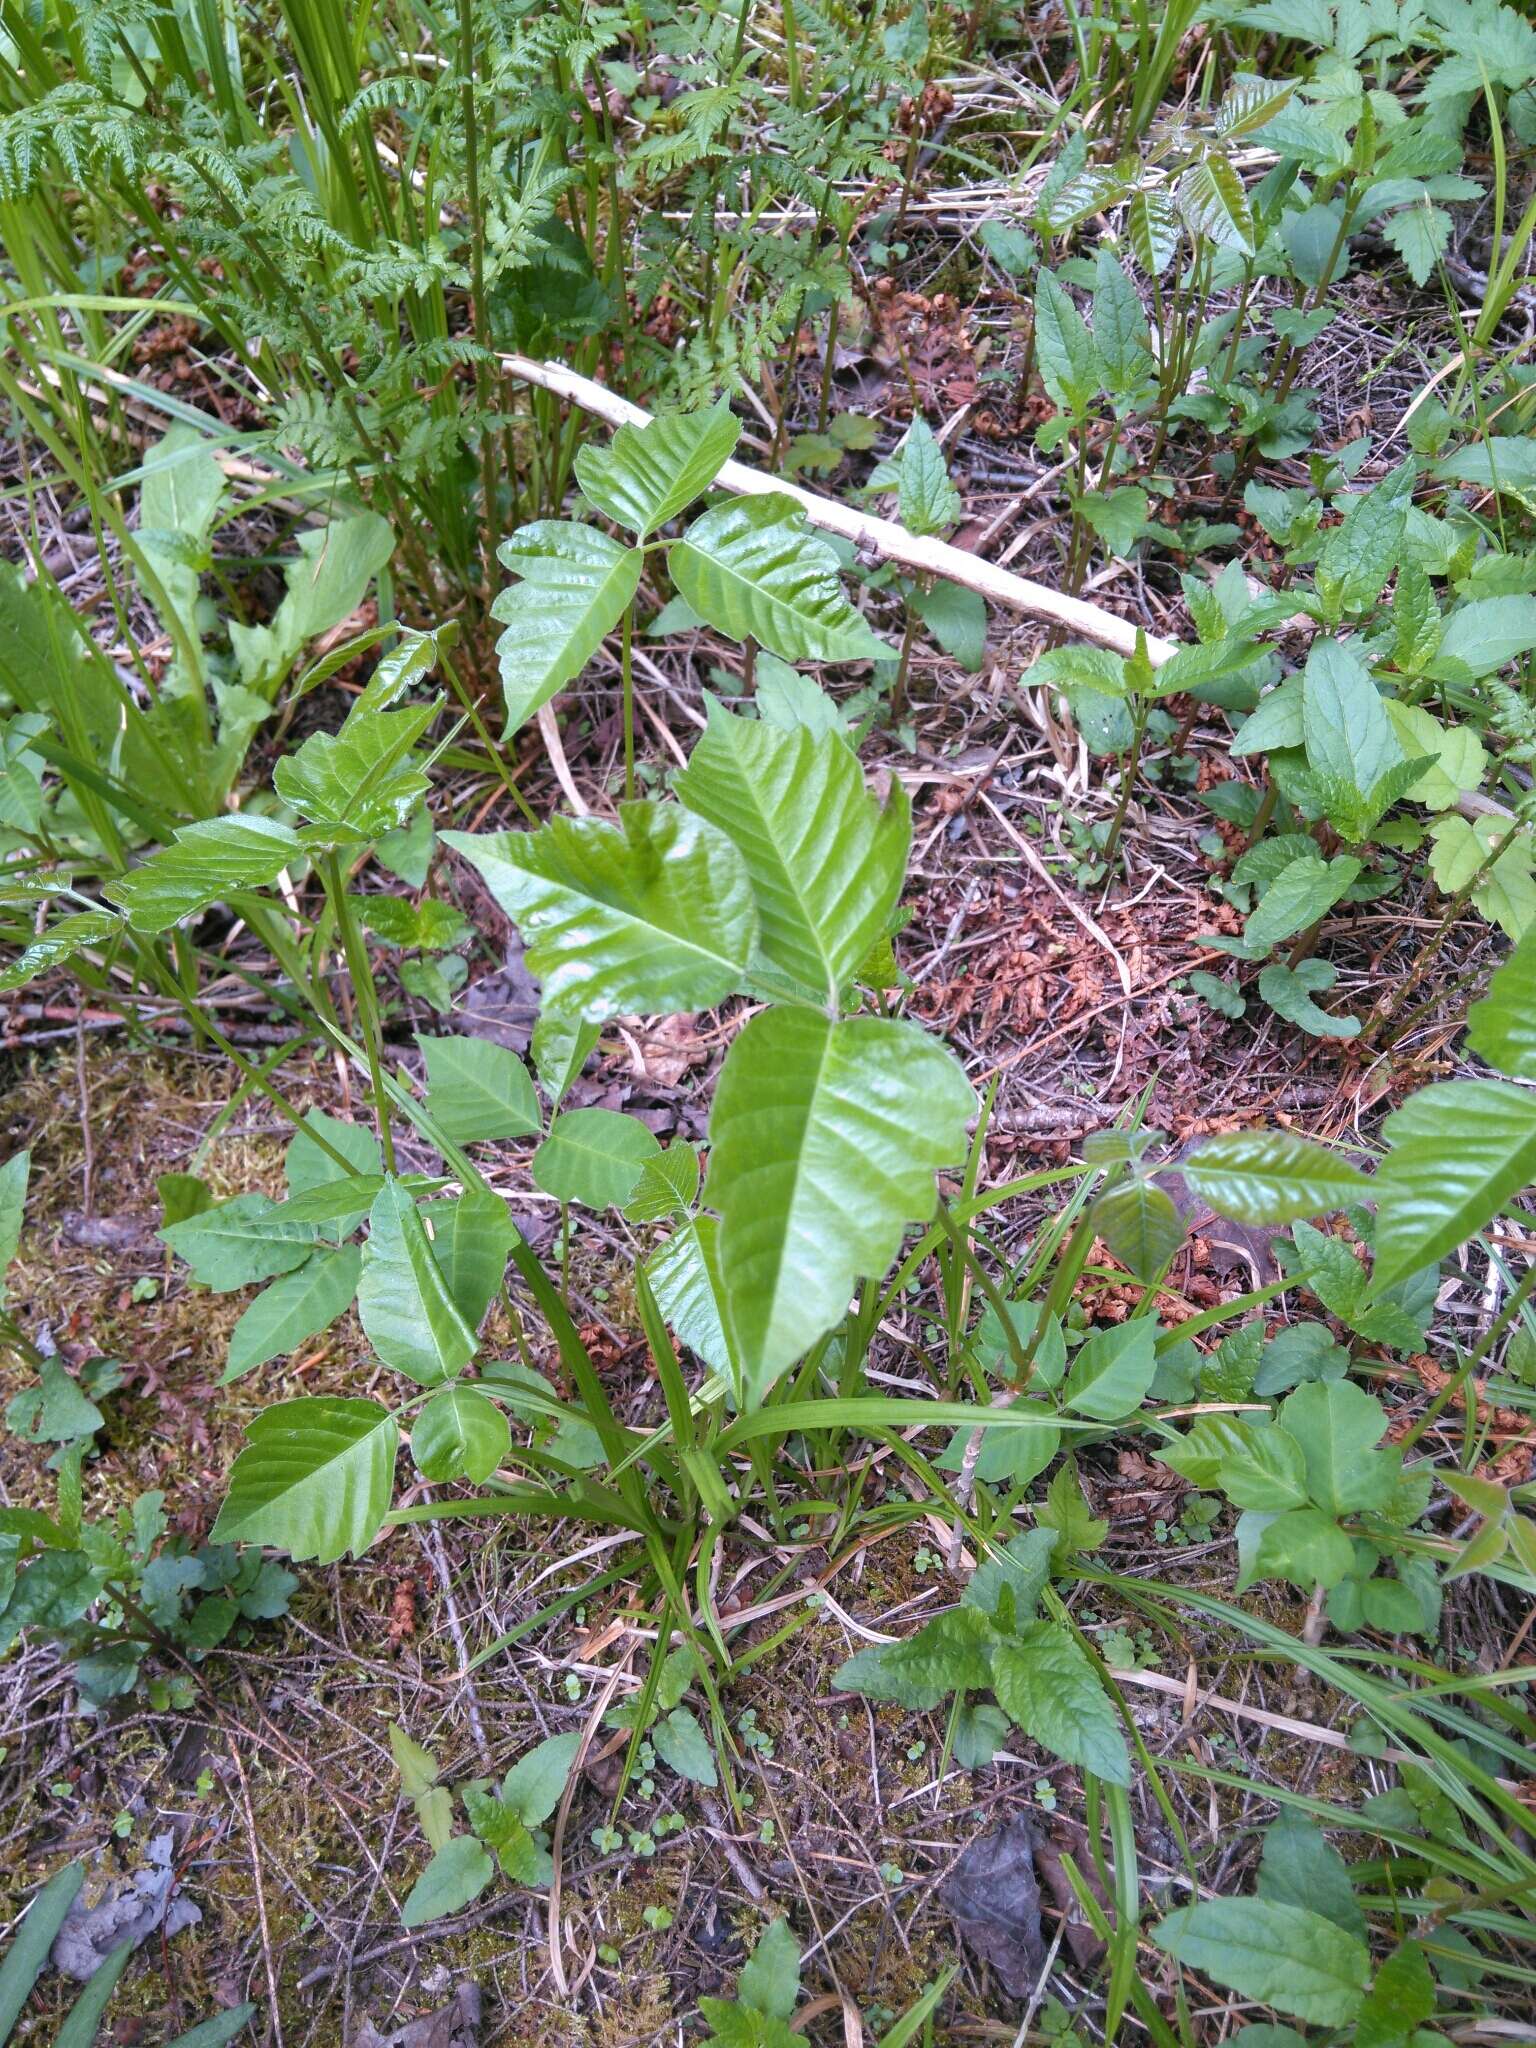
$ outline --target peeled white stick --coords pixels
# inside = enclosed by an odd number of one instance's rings
[[[1137,627],[1090,603],[1004,569],[949,543],[912,534],[897,522],[870,515],[731,459],[726,461],[714,482],[720,487],[744,495],[779,493],[796,500],[812,524],[840,535],[866,551],[908,569],[938,576],[972,590],[997,606],[1044,619],[1126,656],[1135,652]],[[535,361],[513,352],[498,356],[506,372],[565,399],[617,426],[647,424],[652,415],[606,387],[557,363]],[[1149,661],[1159,667],[1176,653],[1176,643],[1148,633],[1144,640]]]

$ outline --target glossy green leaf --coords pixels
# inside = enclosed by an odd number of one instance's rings
[[[749,1960],[743,1965],[738,1980],[738,1998],[754,2010],[784,2022],[791,2018],[800,1997],[801,1950],[787,1919],[782,1916],[772,1921],[759,1937]]]
[[[1112,1253],[1139,1280],[1151,1284],[1183,1243],[1186,1227],[1168,1194],[1153,1183],[1137,1178],[1100,1196],[1093,1209],[1095,1226]]]
[[[418,1413],[411,1434],[411,1452],[417,1468],[428,1481],[443,1482],[463,1478],[482,1485],[505,1460],[510,1450],[510,1429],[505,1413],[482,1393],[463,1385],[452,1385],[434,1394]]]
[[[994,1649],[991,1682],[999,1705],[1030,1737],[1052,1753],[1114,1785],[1130,1785],[1130,1763],[1123,1733],[1116,1713],[1090,1660],[1061,1623],[1035,1620]]]
[[[1260,1896],[1317,1912],[1350,1934],[1363,1938],[1367,1931],[1366,1916],[1356,1896],[1347,1863],[1316,1824],[1300,1814],[1284,1813],[1266,1831],[1256,1886]]]
[[[294,753],[279,761],[272,777],[277,793],[310,822],[312,836],[325,845],[350,845],[372,841],[404,826],[430,784],[414,746],[435,714],[436,705],[428,704],[389,711],[369,709],[360,698],[337,733],[313,732]]]
[[[1156,1371],[1155,1344],[1157,1329],[1154,1319],[1144,1316],[1094,1331],[1080,1347],[1062,1390],[1066,1404],[1081,1414],[1106,1422],[1117,1421],[1132,1413],[1144,1399]]]
[[[248,1425],[246,1446],[237,1457],[213,1533],[214,1542],[252,1542],[279,1548],[295,1559],[331,1563],[347,1553],[360,1557],[376,1537],[389,1506],[398,1439],[395,1417],[373,1401],[323,1396],[282,1402],[262,1412]]]
[[[1344,2026],[1358,2015],[1370,1977],[1370,1958],[1364,1941],[1315,1912],[1297,1906],[1258,1898],[1223,1898],[1176,1910],[1152,1930],[1152,1941],[1167,1954],[1217,1984],[1297,2018],[1323,2026]]]
[[[542,1009],[534,1027],[531,1050],[539,1082],[553,1107],[557,1109],[582,1071],[598,1040],[600,1027]]]
[[[1240,175],[1225,157],[1213,151],[1199,158],[1181,174],[1174,189],[1174,201],[1181,219],[1193,235],[1205,237],[1221,248],[1233,249],[1245,255],[1254,254],[1254,234],[1252,218]]]
[[[787,661],[861,661],[878,659],[890,653],[850,603],[839,580],[837,557],[809,528],[799,503],[783,494],[734,499],[703,514],[669,550],[668,564],[679,592],[701,618],[735,640],[754,639]]]
[[[742,984],[757,940],[757,914],[744,865],[733,844],[713,826],[678,805],[641,801],[620,806],[620,824],[558,818],[535,833],[509,832],[480,836],[451,832],[441,836],[478,868],[499,904],[525,933],[528,968],[541,980],[545,1010],[596,1024],[618,1015],[670,1013],[712,1007]]]
[[[655,417],[642,426],[622,425],[607,448],[588,443],[574,457],[577,480],[590,503],[643,540],[681,512],[710,485],[736,446],[741,429],[724,395],[710,409]]]
[[[1536,1097],[1509,1082],[1453,1081],[1425,1087],[1387,1118],[1382,1131],[1390,1147],[1374,1178],[1378,1206],[1374,1287],[1379,1289],[1443,1258],[1484,1227],[1536,1179]]]
[[[1492,975],[1486,994],[1468,1009],[1466,1045],[1492,1067],[1517,1080],[1536,1080],[1536,929],[1527,935]]]
[[[534,1155],[532,1170],[536,1185],[563,1201],[573,1201],[595,1210],[622,1206],[630,1200],[645,1165],[659,1156],[661,1148],[653,1133],[633,1116],[598,1108],[567,1111],[554,1118],[549,1137]]]
[[[496,1867],[483,1844],[472,1834],[453,1837],[437,1850],[406,1898],[400,1917],[406,1929],[413,1929],[464,1911],[480,1894],[495,1875]]]
[[[456,1374],[473,1358],[477,1347],[475,1334],[456,1304],[436,1258],[414,1195],[389,1177],[369,1211],[369,1236],[364,1248],[358,1295],[359,1316],[371,1344],[383,1362],[429,1386]]]
[[[698,1150],[685,1140],[678,1139],[668,1148],[647,1159],[623,1212],[630,1222],[661,1222],[672,1218],[678,1211],[691,1209],[697,1199],[701,1173]]]
[[[833,1022],[813,1011],[763,1011],[736,1037],[719,1078],[711,1120],[712,1151],[706,1196],[721,1216],[720,1268],[749,1401],[759,1400],[776,1376],[844,1313],[856,1278],[882,1274],[899,1246],[904,1226],[934,1213],[934,1172],[963,1156],[975,1096],[956,1061],[943,1047],[910,1023],[866,1017]]]
[[[227,1385],[274,1358],[288,1354],[329,1327],[349,1307],[357,1291],[361,1262],[361,1249],[353,1245],[339,1250],[317,1250],[297,1269],[274,1281],[245,1310],[231,1333],[226,1367],[220,1383]]]
[[[183,918],[210,905],[234,890],[268,884],[302,854],[302,843],[291,827],[258,815],[209,819],[180,830],[171,845],[154,854],[122,878],[107,883],[104,893],[122,908],[134,930],[152,934],[166,930]]]
[[[1187,1184],[1219,1214],[1252,1226],[1275,1225],[1328,1213],[1360,1199],[1371,1188],[1369,1179],[1338,1154],[1290,1133],[1253,1131],[1222,1134],[1201,1141],[1181,1164]]]
[[[252,1191],[217,1204],[156,1233],[188,1265],[195,1279],[217,1292],[226,1292],[287,1273],[304,1264],[319,1236],[319,1226],[291,1219],[265,1194]]]
[[[910,809],[898,783],[883,806],[867,790],[857,758],[840,740],[800,730],[788,732],[734,715],[711,699],[708,726],[675,784],[683,803],[726,834],[742,856],[761,920],[758,944],[761,961],[822,1002],[835,1002],[890,921],[902,888],[910,839]]]
[[[1337,829],[1351,840],[1365,836],[1379,811],[1377,794],[1393,770],[1403,765],[1404,755],[1384,703],[1368,670],[1351,649],[1333,640],[1315,641],[1306,666],[1302,713],[1305,751],[1322,801]]]
[[[522,1061],[510,1049],[487,1039],[459,1036],[418,1036],[417,1041],[425,1059],[427,1079],[426,1109],[449,1140],[462,1144],[526,1136],[541,1129],[542,1119],[532,1081]]]
[[[1288,1431],[1279,1427],[1252,1428],[1242,1448],[1235,1450],[1221,1462],[1214,1477],[1231,1502],[1242,1509],[1278,1514],[1306,1505],[1308,1499],[1307,1470],[1301,1447]]]
[[[378,1137],[367,1126],[337,1118],[316,1107],[305,1112],[301,1129],[296,1130],[285,1152],[284,1170],[289,1196],[289,1214],[330,1223],[335,1236],[347,1236],[363,1220],[376,1194],[382,1170],[382,1154]],[[321,1219],[295,1204],[297,1198],[331,1188],[346,1176],[333,1153],[338,1153],[356,1169],[355,1204],[338,1191],[336,1201],[347,1203]]]
[[[426,1212],[432,1232],[432,1251],[457,1309],[472,1330],[477,1330],[501,1287],[516,1233],[507,1201],[489,1189],[470,1186],[458,1197],[432,1202]]]
[[[506,627],[497,643],[510,737],[583,670],[634,598],[645,561],[641,550],[622,546],[596,527],[546,519],[522,527],[497,550],[501,564],[518,572],[521,580],[497,596],[491,614]]]
[[[581,1747],[581,1734],[578,1730],[543,1739],[507,1771],[500,1788],[500,1797],[529,1828],[539,1826],[549,1819],[558,1805]]]
[[[103,945],[121,930],[120,920],[108,912],[84,911],[56,919],[28,943],[14,961],[0,972],[0,994],[24,986],[48,970],[74,957],[81,951]]]
[[[704,1214],[677,1226],[667,1240],[652,1252],[646,1262],[645,1273],[663,1317],[677,1339],[716,1372],[734,1379],[736,1375],[726,1328],[727,1319],[718,1256],[718,1219]]]
[[[1430,827],[1429,869],[1437,887],[1449,897],[1470,888],[1472,902],[1481,914],[1496,924],[1517,944],[1536,926],[1536,880],[1532,872],[1533,850],[1527,839],[1519,835],[1493,857],[1508,835],[1507,821],[1490,815],[1469,819],[1451,813],[1437,818]]]
[[[1365,610],[1372,604],[1400,561],[1417,467],[1412,455],[1368,491],[1350,502],[1342,522],[1325,533],[1315,572],[1317,590],[1330,618]],[[1355,765],[1357,780],[1367,788],[1380,772],[1364,754]],[[1341,653],[1336,642],[1316,642],[1313,654]],[[1313,686],[1313,660],[1309,657],[1306,673],[1309,692]]]

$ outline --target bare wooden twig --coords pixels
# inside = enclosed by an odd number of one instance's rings
[[[723,465],[715,481],[720,487],[744,495],[780,493],[797,501],[812,524],[846,538],[862,549],[911,570],[939,576],[972,590],[995,605],[1059,624],[1074,634],[1128,655],[1135,651],[1138,628],[1094,605],[1013,573],[949,543],[912,534],[896,522],[869,514],[732,459]],[[498,358],[508,374],[558,395],[614,425],[645,425],[652,416],[615,392],[559,364],[507,353]],[[1157,667],[1173,657],[1177,643],[1147,634],[1145,642],[1148,659]]]

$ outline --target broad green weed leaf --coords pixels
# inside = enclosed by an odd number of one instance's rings
[[[1138,266],[1148,277],[1160,277],[1167,269],[1177,251],[1181,235],[1181,221],[1172,199],[1164,190],[1141,190],[1134,195],[1127,210],[1127,236]]]
[[[539,1081],[553,1108],[557,1109],[581,1072],[598,1041],[599,1029],[597,1025],[575,1020],[542,1009],[533,1029],[531,1051]]]
[[[507,628],[497,642],[507,714],[505,731],[509,738],[584,669],[634,598],[644,562],[642,550],[623,547],[596,527],[553,521],[539,521],[519,529],[497,552],[503,565],[518,572],[521,580],[498,595],[491,614]]]
[[[1015,1625],[1033,1619],[1044,1588],[1049,1581],[1051,1564],[1056,1545],[1056,1532],[1049,1528],[1034,1528],[1011,1538],[1003,1550],[983,1553],[962,1594],[962,1603],[996,1619],[1005,1588],[1010,1595]]]
[[[1374,1178],[1377,1201],[1375,1291],[1439,1261],[1488,1224],[1536,1178],[1536,1097],[1513,1084],[1495,1081],[1454,1081],[1426,1086],[1388,1117],[1382,1129],[1390,1147]]]
[[[1156,366],[1151,350],[1148,320],[1134,287],[1112,252],[1101,244],[1096,256],[1093,301],[1093,339],[1110,395],[1118,401],[1132,401],[1156,380]]]
[[[1385,776],[1405,759],[1380,694],[1367,668],[1349,648],[1333,640],[1315,642],[1306,664],[1303,703],[1303,740],[1309,764],[1332,822],[1347,839],[1363,838],[1379,813],[1372,808],[1372,796]]]
[[[649,1730],[648,1737],[663,1762],[680,1776],[694,1783],[713,1788],[718,1782],[715,1760],[708,1741],[695,1715],[685,1707],[677,1707],[656,1721]]]
[[[1065,289],[1052,272],[1042,269],[1038,275],[1034,303],[1036,361],[1047,393],[1058,409],[1075,417],[1085,414],[1100,390],[1102,371],[1091,333]]]
[[[984,1690],[991,1684],[990,1651],[994,1638],[990,1622],[977,1609],[961,1607],[942,1613],[909,1639],[858,1652],[841,1666],[832,1679],[835,1687],[904,1706],[913,1711],[930,1711],[952,1692]]]
[[[462,1478],[482,1485],[505,1459],[510,1449],[510,1429],[503,1411],[483,1394],[461,1384],[439,1390],[418,1413],[411,1435],[411,1453],[421,1476],[434,1483]]]
[[[642,541],[682,511],[709,486],[735,448],[741,430],[724,395],[705,411],[657,416],[643,426],[621,425],[608,447],[585,445],[574,458],[577,480],[588,501]]]
[[[23,1388],[12,1396],[5,1409],[5,1427],[14,1435],[30,1442],[66,1443],[93,1436],[104,1424],[103,1414],[56,1358],[44,1357],[39,1364],[39,1385]]]
[[[1243,1449],[1234,1451],[1218,1467],[1216,1480],[1231,1502],[1242,1509],[1279,1514],[1308,1504],[1306,1465],[1299,1443],[1284,1429],[1277,1426],[1251,1429]]]
[[[1315,995],[1332,987],[1338,976],[1333,963],[1304,958],[1294,969],[1275,962],[1262,969],[1259,978],[1259,995],[1277,1014],[1315,1037],[1354,1038],[1362,1028],[1359,1017],[1334,1015],[1321,1009],[1314,1000]]]
[[[460,1371],[476,1353],[476,1336],[455,1302],[435,1255],[413,1193],[388,1177],[369,1211],[369,1237],[364,1247],[357,1305],[365,1333],[381,1360],[427,1387]]]
[[[31,1161],[30,1150],[23,1150],[12,1155],[0,1168],[0,1304],[5,1300],[5,1277],[16,1255],[23,1225]]]
[[[1361,861],[1349,856],[1339,856],[1327,861],[1313,853],[1303,855],[1287,864],[1248,917],[1244,929],[1244,939],[1254,949],[1267,949],[1290,939],[1320,920],[1344,895],[1361,872]]]
[[[310,1397],[277,1404],[256,1416],[247,1428],[247,1443],[236,1460],[212,1537],[213,1542],[250,1542],[280,1548],[295,1559],[330,1564],[348,1552],[360,1557],[376,1536],[389,1505],[398,1439],[395,1417],[372,1400]]]
[[[1293,1391],[1280,1406],[1279,1422],[1302,1450],[1310,1500],[1333,1517],[1381,1506],[1393,1489],[1399,1467],[1393,1455],[1375,1449],[1386,1429],[1386,1414],[1380,1402],[1351,1381],[1313,1381]]]
[[[835,1022],[808,1010],[768,1010],[754,1017],[733,1043],[718,1082],[710,1127],[713,1147],[706,1196],[721,1217],[720,1268],[750,1401],[756,1403],[782,1370],[843,1314],[856,1279],[885,1272],[907,1223],[927,1220],[935,1207],[934,1173],[965,1154],[965,1128],[976,1101],[961,1068],[944,1048],[910,1023],[866,1017]]]
[[[630,1222],[658,1222],[668,1220],[678,1211],[691,1209],[697,1199],[701,1173],[698,1149],[680,1138],[668,1148],[647,1160],[623,1211]]]
[[[745,2004],[773,2019],[787,2021],[793,2013],[800,1997],[801,1948],[786,1919],[780,1916],[765,1929],[738,1978],[738,1998]]]
[[[1496,672],[1536,646],[1536,596],[1513,594],[1475,599],[1454,611],[1446,622],[1437,649],[1427,668],[1427,674],[1453,682],[1466,681]]]
[[[1185,1226],[1168,1194],[1150,1182],[1137,1178],[1100,1196],[1094,1208],[1095,1225],[1111,1252],[1138,1279],[1148,1284],[1155,1279],[1183,1242]]]
[[[1466,1043],[1468,1048],[1500,1072],[1517,1080],[1536,1080],[1536,932],[1529,933],[1492,975],[1486,994],[1468,1009]]]
[[[1371,1187],[1368,1179],[1343,1158],[1310,1141],[1282,1132],[1235,1132],[1206,1139],[1182,1163],[1186,1181],[1217,1213],[1249,1225],[1273,1225],[1327,1213],[1359,1199]]]
[[[356,1202],[320,1220],[331,1222],[335,1236],[346,1237],[364,1218],[378,1190],[378,1178],[382,1173],[382,1153],[377,1135],[367,1127],[340,1119],[313,1107],[304,1113],[303,1127],[296,1131],[286,1150],[284,1172],[290,1199],[289,1212],[298,1217],[302,1212],[292,1206],[294,1199],[324,1188],[336,1188],[345,1171],[316,1138],[321,1138],[356,1169]]]
[[[558,818],[536,832],[508,832],[479,836],[450,832],[441,836],[480,871],[497,902],[525,933],[528,967],[542,982],[545,1011],[596,1024],[618,1015],[671,1013],[713,1007],[742,984],[757,940],[757,913],[743,861],[730,841],[709,823],[677,805],[641,801],[620,805],[620,824]]]
[[[564,1791],[581,1744],[580,1730],[545,1738],[508,1770],[499,1789],[502,1801],[530,1828],[542,1825],[553,1814]]]
[[[514,1882],[533,1888],[545,1888],[553,1878],[553,1864],[548,1850],[535,1840],[526,1824],[498,1797],[473,1784],[462,1791],[464,1805],[477,1835],[495,1856],[502,1873]]]
[[[1418,2029],[1435,2015],[1437,2003],[1437,1988],[1426,1952],[1416,1941],[1406,1940],[1381,1963],[1356,2023],[1353,2048],[1397,2048],[1418,2037]]]
[[[896,489],[900,522],[911,532],[923,536],[942,533],[960,520],[962,509],[960,498],[949,478],[942,448],[921,415],[914,417],[898,454],[881,463],[869,479],[870,491]]]
[[[272,1282],[245,1310],[231,1333],[226,1367],[220,1383],[227,1385],[276,1357],[287,1355],[329,1327],[350,1305],[356,1293],[361,1265],[361,1250],[354,1246],[336,1250],[316,1250],[301,1267]]]
[[[680,594],[711,626],[737,640],[753,638],[786,661],[862,661],[883,658],[890,653],[847,599],[839,580],[837,557],[810,529],[799,504],[781,493],[732,500],[703,514],[669,550],[668,564]]]
[[[1240,1574],[1239,1590],[1245,1590],[1252,1578],[1279,1577],[1306,1593],[1319,1585],[1332,1589],[1348,1575],[1354,1560],[1354,1544],[1332,1516],[1311,1505],[1270,1516],[1244,1513],[1239,1522],[1239,1557],[1244,1555],[1243,1529],[1260,1523],[1251,1571]]]
[[[476,1899],[494,1877],[496,1867],[483,1844],[473,1834],[453,1837],[437,1850],[405,1900],[401,1915],[402,1925],[410,1930],[462,1911]]]
[[[1066,1404],[1077,1412],[1102,1421],[1117,1421],[1134,1412],[1146,1395],[1156,1369],[1154,1346],[1158,1328],[1153,1318],[1141,1316],[1121,1324],[1095,1330],[1080,1347],[1062,1390]]]
[[[1164,1952],[1219,1985],[1305,2021],[1328,2027],[1345,2026],[1358,2015],[1370,1978],[1370,1958],[1364,1941],[1313,1911],[1290,1904],[1256,1898],[1229,1898],[1206,1901],[1171,1913],[1152,1931],[1152,1940]]]
[[[492,1141],[529,1135],[542,1128],[542,1118],[528,1069],[512,1050],[486,1039],[452,1035],[432,1037],[416,1035],[425,1060],[427,1079],[426,1109],[448,1139],[459,1144]]]
[[[1295,88],[1290,80],[1273,81],[1252,74],[1237,72],[1231,77],[1217,111],[1215,124],[1218,134],[1230,139],[1253,133],[1274,118],[1288,103]]]
[[[1433,762],[1404,793],[1407,800],[1439,812],[1453,807],[1463,793],[1480,789],[1487,766],[1487,753],[1475,732],[1465,725],[1445,726],[1422,706],[1387,699],[1384,705],[1406,757],[1429,756]]]
[[[1370,490],[1351,502],[1341,523],[1326,533],[1315,571],[1316,588],[1330,620],[1369,608],[1396,567],[1401,556],[1417,466],[1412,455]],[[1358,768],[1359,779],[1369,788],[1369,765],[1363,761]],[[1306,675],[1311,689],[1312,662],[1309,658]],[[1326,640],[1314,652],[1338,645]]]
[[[1064,1626],[1051,1620],[1028,1623],[1014,1638],[997,1644],[992,1657],[992,1684],[999,1706],[1034,1740],[1054,1754],[1114,1785],[1130,1785],[1130,1762],[1119,1720],[1092,1664]]]
[[[227,895],[229,891],[268,884],[303,854],[302,842],[290,826],[256,815],[209,819],[180,830],[171,845],[151,856],[121,879],[107,883],[104,893],[122,908],[135,931],[156,934]]]
[[[595,1210],[622,1206],[629,1201],[646,1166],[660,1155],[661,1148],[653,1133],[635,1117],[598,1107],[559,1113],[552,1123],[550,1135],[534,1155],[532,1170],[536,1185],[561,1200],[576,1202]]]
[[[393,535],[386,521],[373,513],[363,511],[298,535],[298,556],[288,567],[286,593],[269,625],[249,627],[232,620],[229,630],[242,684],[269,701],[308,641],[340,624],[358,608],[373,577],[386,565],[393,550]]]
[[[73,958],[81,951],[104,944],[121,930],[120,920],[108,912],[84,911],[53,920],[43,932],[32,939],[14,961],[0,972],[0,993],[5,993],[24,986],[48,970]]]
[[[867,791],[859,761],[843,742],[801,730],[790,732],[733,715],[711,699],[708,726],[675,784],[682,802],[726,835],[741,854],[758,908],[760,958],[820,1002],[835,1002],[891,920],[903,883],[910,840],[910,809],[897,784],[884,807]]]
[[[1320,1913],[1329,1921],[1360,1939],[1366,1936],[1367,1922],[1350,1879],[1348,1865],[1315,1823],[1300,1815],[1286,1813],[1266,1830],[1257,1884],[1259,1896]]]
[[[288,1273],[305,1263],[320,1232],[315,1224],[293,1221],[265,1193],[249,1192],[217,1204],[160,1231],[157,1235],[189,1266],[194,1278],[216,1292],[226,1292]]]
[[[925,589],[914,585],[908,599],[942,650],[959,663],[968,673],[977,673],[982,667],[986,648],[987,616],[985,603],[978,594],[941,578]]]
[[[1450,897],[1470,886],[1472,902],[1482,915],[1499,925],[1512,942],[1518,943],[1536,923],[1536,883],[1532,874],[1532,850],[1528,840],[1519,835],[1489,864],[1489,858],[1507,835],[1507,820],[1489,816],[1469,820],[1456,814],[1438,817],[1430,827],[1429,869],[1438,889]]]

